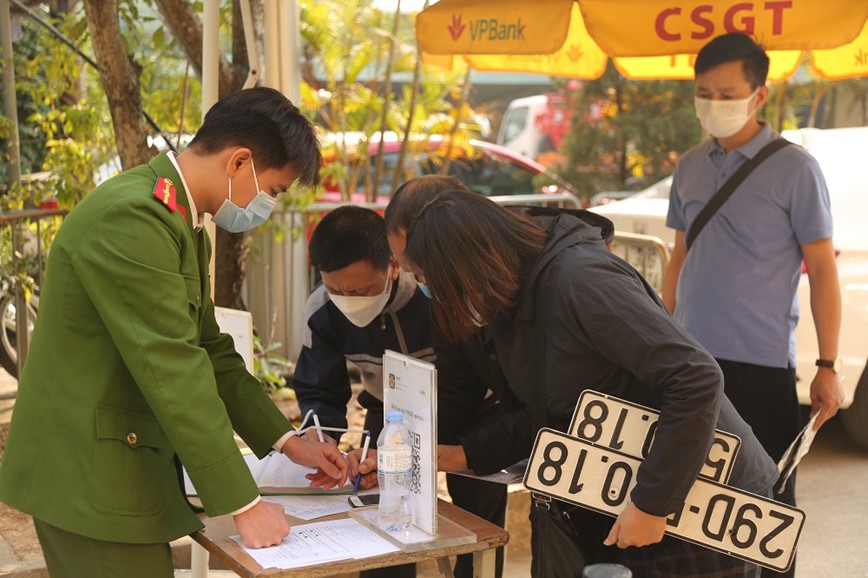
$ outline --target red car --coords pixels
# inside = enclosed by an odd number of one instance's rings
[[[575,195],[575,191],[561,179],[541,164],[504,147],[484,141],[471,140],[472,154],[468,155],[465,149],[455,148],[452,152],[453,158],[449,165],[448,174],[455,176],[472,190],[487,196],[569,193]],[[407,174],[412,176],[439,174],[447,144],[440,138],[432,137],[424,143],[418,143],[416,150],[407,151]],[[383,144],[384,154],[382,176],[378,188],[378,202],[387,203],[392,190],[392,181],[401,145],[396,141],[387,141]],[[336,182],[326,179],[325,186],[326,192],[318,197],[317,201],[336,202],[342,201]],[[374,172],[379,142],[369,143],[369,162],[359,175],[357,183],[365,183],[365,169]],[[546,174],[545,185],[538,186],[534,181],[539,174]],[[362,191],[353,194],[353,202],[364,202]],[[418,150],[420,144],[424,150]]]

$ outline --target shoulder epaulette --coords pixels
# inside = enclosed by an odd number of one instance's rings
[[[159,177],[156,183],[154,191],[154,197],[164,204],[171,212],[175,212],[178,207],[176,197],[176,190],[173,183],[170,179],[163,177]]]

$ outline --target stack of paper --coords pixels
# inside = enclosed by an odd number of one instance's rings
[[[358,559],[396,552],[400,549],[353,519],[339,520],[307,524],[293,527],[291,532],[279,545],[267,548],[251,549],[243,546],[238,536],[231,537],[263,568],[295,568],[347,559]]]

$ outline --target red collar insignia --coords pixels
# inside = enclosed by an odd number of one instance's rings
[[[157,181],[154,191],[154,197],[164,204],[171,212],[175,212],[178,207],[176,197],[176,190],[171,180],[161,176]]]

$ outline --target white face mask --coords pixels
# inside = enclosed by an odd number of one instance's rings
[[[717,100],[695,97],[695,103],[696,115],[702,127],[712,136],[716,138],[725,138],[735,135],[746,125],[754,112],[750,107],[750,102],[757,93],[758,88],[748,98],[737,100]]]
[[[335,305],[348,320],[358,327],[365,327],[371,323],[384,309],[389,299],[391,292],[391,275],[387,275],[386,285],[383,291],[379,295],[373,296],[346,296],[336,295],[329,293],[330,298]]]

